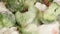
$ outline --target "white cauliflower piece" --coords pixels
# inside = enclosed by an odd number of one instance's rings
[[[59,23],[57,21],[56,23],[48,24],[43,25],[39,26],[37,30],[39,33],[40,34],[59,34]]]
[[[18,32],[16,27],[6,28],[6,27],[0,30],[0,34],[19,34],[19,32]]]
[[[40,4],[42,3],[38,2],[34,5],[41,11],[45,11],[47,8],[48,7],[44,4]]]
[[[1,2],[0,3],[0,11],[7,11],[9,10],[5,7],[5,3]]]

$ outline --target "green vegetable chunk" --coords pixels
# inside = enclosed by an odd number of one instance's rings
[[[0,28],[5,27],[11,27],[15,25],[15,17],[14,16],[11,12],[7,11],[3,11],[5,12],[0,12]]]
[[[16,12],[15,16],[18,24],[22,26],[26,26],[27,24],[32,22],[35,18],[37,11],[36,7],[32,6],[31,6],[27,9],[29,10],[24,13],[18,12]]]
[[[30,6],[28,5],[33,5],[34,4],[36,0],[7,0],[6,7],[7,5],[7,8],[14,12],[15,11],[21,11],[25,9],[26,9],[26,7]]]
[[[33,24],[26,25],[28,26],[22,29],[22,34],[38,34],[37,27],[37,25],[32,23]]]
[[[58,4],[54,3],[52,3],[44,13],[43,17],[42,18],[42,22],[45,23],[51,23],[55,21],[56,21],[56,17],[59,13],[60,15],[60,6]]]

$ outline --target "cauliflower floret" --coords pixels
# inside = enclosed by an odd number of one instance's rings
[[[34,5],[41,11],[45,11],[47,8],[48,7],[44,4],[40,4],[42,3],[38,2]]]
[[[0,11],[7,11],[9,10],[5,7],[5,3],[1,2],[0,3]]]
[[[19,34],[19,32],[18,32],[16,27],[7,28],[5,27],[0,30],[0,34]]]
[[[37,32],[38,30],[39,34],[59,34],[59,22],[55,22],[51,24],[46,24],[39,26]]]

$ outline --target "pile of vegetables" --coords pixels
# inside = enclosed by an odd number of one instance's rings
[[[59,15],[60,17],[60,3],[59,5],[60,0],[58,3],[58,0],[57,1],[55,0],[0,0],[0,34],[49,34],[50,33],[51,34],[55,34],[54,33],[57,34],[59,33],[59,24],[60,20]],[[50,32],[52,31],[49,30],[52,30],[52,29],[56,29],[54,30],[53,31],[53,33]],[[58,32],[56,33],[54,32],[56,31]],[[57,27],[56,28],[56,26],[57,26]],[[44,30],[44,31],[43,32],[43,30]],[[45,32],[46,30],[46,33]],[[48,32],[49,33],[47,33],[47,32]]]

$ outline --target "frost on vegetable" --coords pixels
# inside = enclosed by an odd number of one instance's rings
[[[18,24],[22,26],[26,26],[27,24],[32,22],[35,18],[37,11],[36,7],[32,6],[31,6],[27,9],[29,10],[24,13],[18,12],[16,12],[15,16]]]

